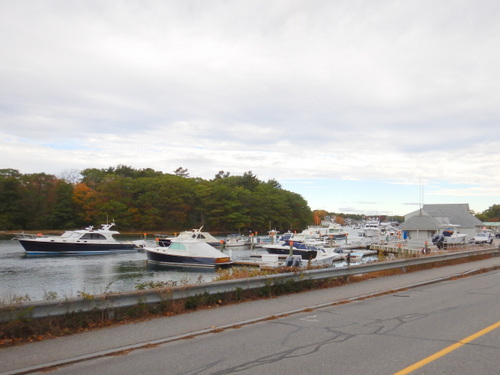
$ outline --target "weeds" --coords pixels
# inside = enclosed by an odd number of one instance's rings
[[[58,297],[58,296],[57,292],[53,291],[48,291],[50,292],[44,291],[44,293],[43,300],[47,301],[51,301],[57,299]]]
[[[154,281],[136,284],[135,289],[137,290],[156,289],[173,287],[178,285],[177,281],[170,280],[166,281],[158,281],[152,282]]]
[[[308,279],[307,274],[291,269],[264,270],[245,268],[233,268],[219,273],[217,280],[226,280],[245,277],[256,277],[275,273],[292,272],[297,272],[299,276],[293,279],[283,280],[271,278],[266,278],[262,287],[254,290],[245,290],[238,288],[232,292],[211,294],[205,293],[184,299],[175,300],[171,299],[167,288],[177,286],[178,282],[174,281],[142,283],[135,286],[138,290],[146,289],[165,288],[161,291],[163,300],[159,303],[149,304],[140,299],[136,305],[122,308],[108,308],[104,310],[94,310],[86,312],[69,312],[65,315],[41,318],[33,318],[33,307],[21,309],[17,312],[16,318],[12,321],[0,323],[0,347],[61,336],[104,327],[120,323],[139,321],[161,316],[172,316],[192,310],[204,308],[208,309],[226,304],[261,298],[267,298],[307,290],[340,286],[350,282],[354,282],[396,274],[404,272],[400,268],[347,277],[339,277],[320,280]],[[457,259],[439,263],[432,265],[424,264],[405,268],[406,272],[410,272],[447,265],[456,264],[488,258],[489,254],[470,258]],[[30,301],[29,295],[23,296],[14,296],[10,299],[19,303]],[[49,300],[58,298],[56,292],[46,292],[44,297]],[[80,297],[91,300],[96,297],[84,292],[78,292]]]

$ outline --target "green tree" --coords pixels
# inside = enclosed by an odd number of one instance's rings
[[[496,204],[494,205],[489,207],[488,209],[481,213],[476,215],[477,218],[482,221],[486,222],[490,221],[497,222],[495,221],[500,221],[500,205]]]
[[[20,180],[21,175],[18,170],[10,169],[0,169],[0,227],[8,230],[19,229],[25,229],[25,220],[26,218],[23,211],[22,196],[22,190]]]

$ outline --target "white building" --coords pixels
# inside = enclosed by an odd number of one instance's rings
[[[428,240],[435,234],[440,233],[446,229],[450,229],[460,233],[467,233],[467,238],[471,238],[484,227],[484,223],[475,217],[470,211],[468,204],[424,204],[422,208],[406,215],[405,220],[398,228],[405,233],[403,238]]]

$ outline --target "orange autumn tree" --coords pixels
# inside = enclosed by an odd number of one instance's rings
[[[76,211],[78,214],[78,221],[82,224],[86,224],[94,222],[99,213],[97,207],[98,205],[97,192],[83,183],[79,183],[74,187],[73,196],[73,201],[77,209]]]

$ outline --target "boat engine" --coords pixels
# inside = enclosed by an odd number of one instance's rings
[[[302,258],[300,255],[296,255],[294,256],[288,256],[285,261],[285,266],[288,267],[300,267],[302,262]]]
[[[295,267],[300,267],[300,266],[302,262],[302,257],[299,255],[293,257],[293,261],[292,266]]]

